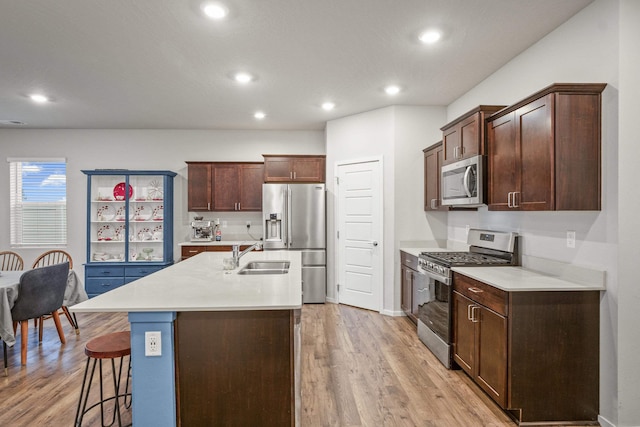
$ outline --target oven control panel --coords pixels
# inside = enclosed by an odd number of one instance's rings
[[[432,272],[444,276],[449,276],[449,268],[447,267],[420,257],[418,260],[419,267],[426,272]]]

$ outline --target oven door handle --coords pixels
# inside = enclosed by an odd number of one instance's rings
[[[451,281],[449,277],[448,277],[424,270],[425,269],[420,268],[420,273],[424,275],[440,282],[447,286],[450,286]]]

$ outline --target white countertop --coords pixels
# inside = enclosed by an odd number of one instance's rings
[[[604,284],[572,281],[553,276],[548,275],[521,267],[453,267],[452,270],[505,291],[513,292],[522,291],[601,291],[605,290]]]
[[[258,242],[259,241],[243,240],[225,240],[221,241],[191,241],[183,242],[179,243],[179,246],[223,246],[242,245],[246,245],[248,246]]]
[[[239,269],[224,271],[222,259],[230,257],[229,252],[203,252],[159,271],[69,308],[77,312],[116,312],[211,311],[293,309],[302,308],[301,255],[299,251],[252,251],[243,256],[240,261],[240,268],[250,261],[261,260],[287,260],[291,262],[288,274],[250,275],[237,275]]]

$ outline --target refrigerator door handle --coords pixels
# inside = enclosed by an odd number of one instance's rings
[[[286,190],[287,194],[286,202],[287,220],[287,241],[286,239],[287,244],[287,248],[290,248],[292,243],[292,227],[291,223],[292,215],[292,197],[291,190],[288,185]]]

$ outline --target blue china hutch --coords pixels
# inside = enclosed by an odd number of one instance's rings
[[[82,170],[87,176],[87,248],[85,270],[85,285],[88,296],[93,297],[145,276],[173,264],[173,184],[176,173],[171,171],[111,169]]]

